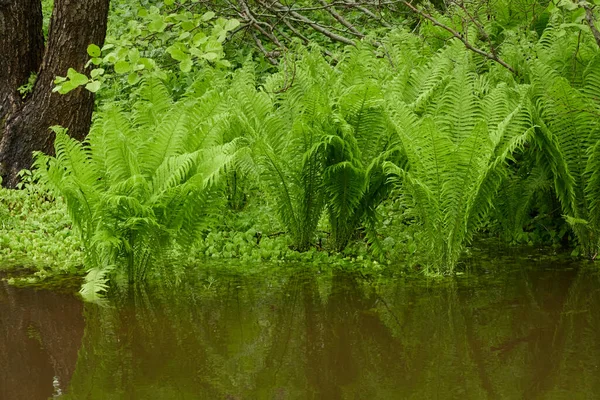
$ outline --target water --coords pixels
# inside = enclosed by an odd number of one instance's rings
[[[152,287],[114,297],[108,307],[80,303],[74,296],[45,290],[21,289],[0,284],[0,398],[13,400],[58,399],[487,399],[591,399],[600,397],[600,276],[597,265],[584,266],[559,262],[506,258],[493,263],[485,270],[441,281],[403,278],[376,278],[340,271],[320,274],[298,268],[284,268],[253,274],[221,272],[215,267],[192,273],[186,277],[194,282],[163,288]]]

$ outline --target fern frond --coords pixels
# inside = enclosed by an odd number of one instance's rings
[[[148,177],[152,176],[160,165],[169,157],[182,154],[185,148],[185,141],[187,134],[187,114],[184,107],[175,107],[170,111],[159,125],[154,127],[155,131],[140,147],[138,156],[141,173]]]
[[[109,280],[108,276],[115,267],[105,267],[103,268],[91,268],[86,275],[85,280],[79,292],[85,301],[96,303],[101,305],[106,304],[106,300],[105,295],[109,288],[108,284]]]
[[[160,78],[156,76],[149,76],[141,83],[139,94],[141,99],[134,103],[133,113],[133,120],[135,125],[149,129],[159,124],[166,116],[167,112],[172,106],[172,99],[168,90]]]

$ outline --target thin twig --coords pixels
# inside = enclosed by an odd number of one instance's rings
[[[327,7],[326,9],[328,13],[332,15],[334,19],[335,19],[341,24],[349,29],[351,33],[361,38],[366,36],[359,31],[348,21],[341,15],[335,11],[334,7],[330,4],[329,4],[324,0],[318,0],[322,5]]]
[[[417,8],[409,2],[403,0],[402,3],[410,9],[415,13],[425,18],[431,22],[435,25],[445,30],[450,33],[456,38],[463,42],[464,46],[468,49],[484,57],[496,62],[516,75],[516,72],[514,68],[508,64],[498,56],[493,53],[489,53],[483,50],[472,45],[467,39],[465,35],[460,33],[454,29],[440,22],[429,14]]]

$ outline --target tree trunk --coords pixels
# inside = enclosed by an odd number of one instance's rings
[[[43,21],[41,4],[40,0],[26,0],[20,1],[0,0],[0,125],[8,114],[17,110],[21,102],[17,88],[26,83],[30,75],[38,71],[42,61],[44,46],[44,40],[42,32]],[[0,128],[0,140],[2,133]]]
[[[51,19],[47,47],[43,49],[41,0],[0,0],[0,172],[5,186],[14,187],[18,181],[18,173],[21,169],[30,168],[34,150],[52,154],[54,135],[48,128],[57,124],[69,129],[70,135],[80,140],[88,134],[95,99],[92,93],[81,87],[65,95],[52,92],[55,76],[66,76],[69,67],[82,72],[88,59],[87,46],[92,43],[101,46],[104,41],[110,0],[55,0]],[[37,79],[31,93],[22,99],[16,88],[26,83],[31,73],[37,73]]]

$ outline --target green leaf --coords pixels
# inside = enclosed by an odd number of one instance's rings
[[[181,27],[189,36],[189,32],[197,27],[196,24],[191,21],[185,21],[181,23]]]
[[[227,37],[227,31],[223,30],[222,30],[218,35],[216,39],[219,43],[223,43]]]
[[[114,66],[115,72],[119,74],[123,74],[129,72],[131,68],[130,64],[126,61],[118,61]]]
[[[584,225],[588,225],[589,223],[587,220],[579,218],[572,217],[568,215],[563,215],[563,216],[568,224],[573,225],[578,225],[576,224]]]
[[[91,78],[95,78],[104,74],[105,70],[102,68],[96,68],[98,69],[93,69],[90,73]]]
[[[116,52],[111,52],[103,58],[103,62],[108,63],[115,63],[118,61],[119,57],[118,57]]]
[[[221,52],[222,50],[222,45],[216,40],[211,38],[206,44],[204,50],[207,52]]]
[[[229,31],[233,30],[239,26],[240,24],[240,22],[236,19],[231,19],[227,21],[224,26],[224,30]]]
[[[169,6],[174,4],[174,0],[164,0],[164,4]]]
[[[139,61],[139,65],[143,65],[145,69],[151,70],[152,69],[155,67],[155,63],[154,60],[147,58],[141,58]],[[141,67],[140,69],[142,69]]]
[[[570,255],[573,257],[578,257],[580,253],[580,248],[578,247],[576,247],[571,253]]]
[[[116,51],[116,55],[119,60],[126,60],[129,54],[129,49],[126,47],[121,47]]]
[[[561,24],[561,28],[566,28],[570,27],[578,29],[584,31],[585,31],[590,28],[589,27],[588,25],[575,23],[568,23],[564,24]]]
[[[178,46],[174,45],[167,48],[167,50],[172,58],[178,61],[182,61],[189,57],[186,53],[181,50]]]
[[[202,57],[204,53],[196,47],[190,47],[189,50],[190,54],[191,54],[197,57]]]
[[[140,58],[140,53],[138,49],[137,48],[133,48],[128,51],[128,58],[130,63],[133,64],[137,64]]]
[[[95,93],[99,90],[101,86],[101,82],[99,81],[91,81],[84,87],[88,90],[93,93]]]
[[[134,72],[131,72],[128,76],[128,78],[127,79],[129,84],[132,85],[136,84],[140,79],[138,74]]]
[[[200,32],[195,35],[194,36],[192,40],[194,44],[194,45],[198,46],[204,43],[208,40],[208,37],[202,32]]]
[[[192,59],[188,57],[180,63],[180,70],[185,73],[190,72],[193,65]]]
[[[201,18],[201,20],[204,22],[208,21],[214,18],[215,17],[215,13],[211,11],[207,11]]]
[[[572,12],[571,17],[574,22],[579,23],[583,23],[586,13],[585,9],[583,7],[579,7],[579,8],[573,11]]]
[[[572,1],[570,0],[561,0],[558,5],[561,7],[565,8],[565,9],[570,11],[574,10],[578,8],[578,5]]]
[[[71,82],[76,87],[83,85],[85,85],[89,80],[89,78],[85,75],[78,72],[72,68],[69,68],[67,75]]]
[[[68,81],[56,87],[60,89],[56,90],[61,94],[66,94],[75,89],[78,87],[79,87],[79,85],[75,85],[72,81]]]
[[[152,16],[152,20],[148,25],[148,30],[151,32],[163,32],[167,25],[163,19],[161,15],[154,15]]]
[[[100,47],[94,44],[90,44],[87,48],[87,52],[89,56],[94,57],[98,57],[101,55],[101,51]]]
[[[217,59],[219,57],[217,53],[211,52],[209,52],[204,54],[203,53],[202,57],[209,61],[213,61]]]

